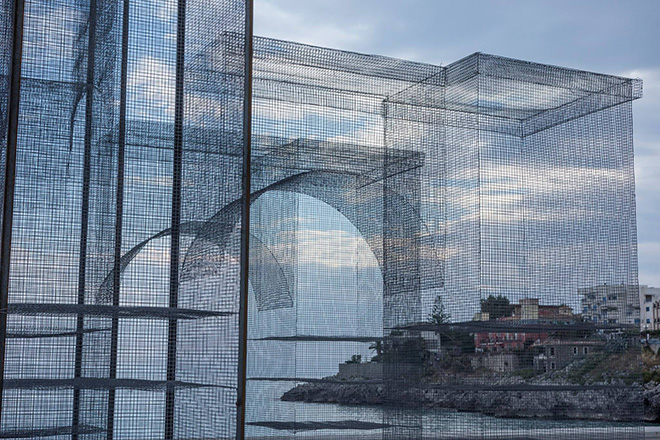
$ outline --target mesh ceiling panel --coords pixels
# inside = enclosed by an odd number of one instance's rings
[[[246,42],[246,6],[244,1],[26,0],[6,333],[0,438],[97,439],[230,439],[242,434],[241,391],[245,386],[245,438],[374,439],[644,439],[637,274],[631,101],[641,96],[641,81],[520,61],[477,53],[444,67],[254,37],[252,59]],[[6,144],[10,82],[12,2],[4,0],[2,12],[0,131]],[[246,81],[246,60],[253,62],[250,102]],[[250,175],[249,199],[241,189],[243,173]],[[245,168],[246,137],[251,139],[250,168]],[[243,109],[252,104],[252,125],[246,126]],[[246,299],[247,321],[238,318]],[[249,202],[250,222],[242,221]]]

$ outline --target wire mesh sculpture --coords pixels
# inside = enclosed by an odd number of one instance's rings
[[[643,439],[643,404],[638,336],[638,303],[631,101],[641,96],[641,81],[520,61],[478,53],[443,67],[250,36],[244,1],[56,0],[26,0],[21,53],[11,43],[17,2],[2,1],[3,42],[0,117],[4,145],[11,145],[12,64],[22,60],[12,229],[3,227],[3,245],[12,251],[6,292],[0,438],[195,439],[245,438],[557,438]],[[251,141],[251,167],[243,158],[246,137]],[[251,175],[249,198],[242,188],[243,173]],[[247,293],[247,323],[238,319]],[[243,116],[248,102],[252,106],[251,125]],[[247,273],[250,283],[241,294],[241,277]],[[3,149],[3,169],[12,164]],[[248,203],[251,220],[242,224]],[[249,248],[249,266],[240,257]]]

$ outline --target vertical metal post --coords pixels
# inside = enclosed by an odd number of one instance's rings
[[[8,118],[5,170],[5,183],[3,205],[3,212],[0,242],[0,421],[2,413],[2,398],[4,387],[4,371],[7,317],[10,259],[14,197],[17,140],[21,75],[23,32],[24,0],[15,0],[13,4],[12,25],[12,55],[9,75]]]
[[[381,215],[382,219],[382,229],[381,233],[383,262],[382,265],[383,290],[383,310],[382,315],[384,336],[387,337],[389,332],[395,327],[392,323],[395,318],[394,313],[391,309],[391,305],[386,302],[387,296],[391,294],[392,289],[390,283],[391,280],[389,276],[390,267],[389,262],[389,243],[390,233],[387,215],[389,207],[387,194],[388,186],[387,172],[386,167],[389,159],[388,136],[388,127],[387,123],[388,117],[388,106],[389,100],[387,97],[382,104],[381,113],[383,124],[384,161],[382,173],[382,211]],[[383,377],[387,380],[390,376],[386,372]]]
[[[169,308],[178,308],[178,302],[180,243],[180,232],[182,197],[183,128],[184,116],[184,88],[186,0],[178,0],[176,54],[175,96],[174,135],[172,195],[171,228],[170,267],[170,289]],[[174,438],[174,419],[175,391],[173,383],[176,379],[177,339],[178,328],[176,319],[170,319],[168,331],[167,369],[166,376],[167,383],[165,409],[165,440],[170,440]]]
[[[86,275],[87,250],[91,169],[91,159],[93,120],[93,101],[95,70],[96,31],[97,13],[96,0],[91,0],[88,21],[88,51],[87,74],[85,86],[86,90],[84,148],[82,197],[81,204],[81,230],[79,252],[78,285],[78,294],[77,303],[81,305],[85,303]],[[75,346],[74,371],[74,377],[79,378],[82,374],[83,347],[84,341],[83,331],[84,327],[84,316],[80,313],[77,317],[77,332]],[[74,387],[73,396],[72,423],[73,428],[72,440],[78,440],[76,429],[79,424],[80,406],[80,391],[79,387]]]
[[[116,209],[115,216],[115,234],[112,305],[116,307],[120,306],[121,258],[121,253],[123,218],[124,172],[124,159],[126,140],[127,79],[128,48],[129,34],[129,17],[130,5],[129,0],[124,0],[122,15],[122,38],[120,84],[120,96],[117,163]],[[110,365],[109,378],[116,379],[119,324],[118,316],[113,316],[111,327]],[[116,395],[116,390],[112,387],[109,391],[107,425],[107,440],[112,440],[114,436],[114,426]]]
[[[239,317],[239,344],[237,398],[237,415],[236,436],[237,440],[245,440],[246,379],[248,316],[249,254],[251,176],[251,109],[252,87],[253,37],[253,0],[246,0],[245,8],[245,56],[244,89],[243,124],[243,149],[241,227]]]

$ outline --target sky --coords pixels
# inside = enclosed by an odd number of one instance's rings
[[[644,97],[633,102],[637,214],[639,253],[639,283],[660,287],[660,230],[657,226],[660,216],[660,143],[660,15],[660,0],[613,1],[609,0],[465,0],[461,1],[423,0],[255,0],[254,31],[256,35],[363,53],[384,55],[427,63],[446,65],[477,51],[525,60],[626,77],[641,78],[644,82]]]

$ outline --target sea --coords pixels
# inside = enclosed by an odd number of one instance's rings
[[[286,438],[295,434],[295,438],[334,439],[436,439],[441,440],[458,439],[472,440],[480,439],[551,440],[585,440],[590,439],[643,440],[649,431],[660,431],[660,426],[645,423],[615,422],[580,420],[553,420],[538,418],[499,418],[482,414],[435,408],[400,408],[396,407],[297,402],[284,402],[275,397],[292,388],[290,383],[261,384],[257,387],[264,388],[257,393],[253,389],[251,394],[253,398],[247,409],[246,438]],[[321,423],[336,422],[331,428],[324,427]],[[356,422],[361,424],[359,429],[354,429]],[[268,426],[268,422],[280,422]]]

